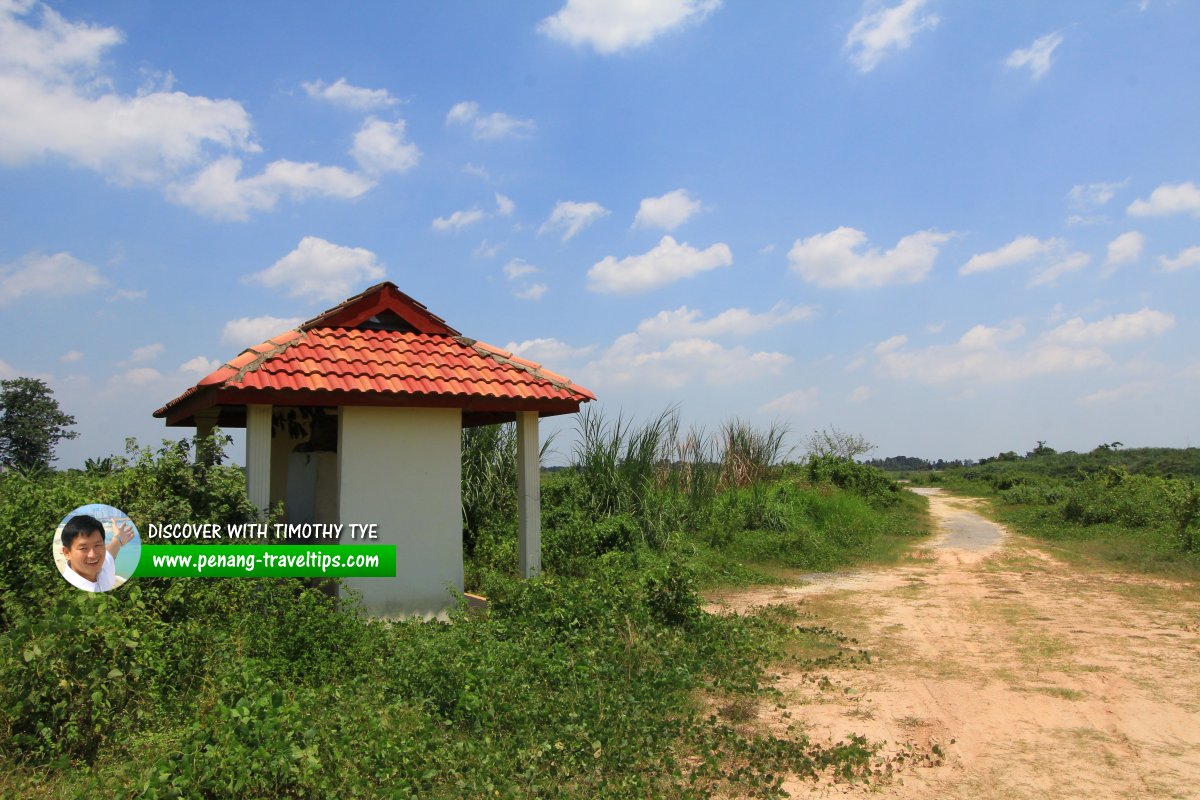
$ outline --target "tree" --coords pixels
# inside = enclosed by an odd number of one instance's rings
[[[79,434],[68,429],[75,424],[75,419],[61,410],[48,385],[40,379],[28,378],[17,378],[0,381],[0,463],[7,467],[34,468],[46,468],[54,458],[54,451],[60,439],[74,439]]]
[[[875,449],[875,445],[870,443],[860,434],[853,434],[842,431],[834,427],[825,430],[815,431],[805,439],[806,450],[808,454],[819,458],[829,456],[848,461],[871,452]]]

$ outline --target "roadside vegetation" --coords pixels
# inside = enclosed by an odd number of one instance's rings
[[[1200,577],[1200,448],[1123,448],[1120,442],[1104,443],[1088,453],[1058,452],[1041,442],[1023,456],[1009,451],[973,464],[939,470],[901,473],[914,482],[990,499],[997,519],[1051,544],[1062,554],[1111,566],[1195,580]]]
[[[452,623],[374,620],[296,580],[140,579],[103,596],[78,592],[61,579],[49,555],[49,534],[70,509],[95,501],[120,507],[141,525],[186,521],[227,524],[252,520],[241,469],[222,464],[221,440],[176,444],[90,461],[85,471],[15,470],[0,475],[0,796],[247,797],[639,797],[778,796],[784,774],[869,779],[875,769],[867,742],[855,737],[831,746],[809,742],[799,731],[769,736],[747,724],[747,712],[773,690],[761,679],[767,667],[863,658],[836,632],[803,627],[788,608],[726,618],[702,612],[700,588],[778,580],[780,570],[821,570],[890,557],[927,529],[923,503],[880,472],[832,453],[792,460],[785,429],[731,421],[712,432],[684,430],[672,409],[645,423],[585,412],[569,468],[543,474],[543,577],[521,582],[516,573],[515,438],[506,426],[464,432],[464,534],[468,587],[489,597],[486,612],[456,611]]]

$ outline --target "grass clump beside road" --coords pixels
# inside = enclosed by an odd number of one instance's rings
[[[923,531],[921,505],[872,471],[820,460],[782,467],[782,431],[731,423],[716,437],[680,433],[671,413],[643,426],[587,418],[576,467],[548,477],[543,494],[545,575],[530,581],[515,580],[515,482],[502,480],[513,463],[512,438],[503,428],[464,437],[464,541],[471,584],[491,601],[484,615],[457,614],[452,623],[374,620],[294,580],[139,579],[106,595],[81,594],[60,579],[47,553],[47,536],[67,510],[91,501],[121,507],[142,525],[183,520],[227,524],[251,520],[241,469],[224,466],[208,441],[194,460],[187,443],[139,452],[87,472],[0,475],[0,796],[67,797],[101,794],[131,797],[640,797],[777,796],[784,775],[871,775],[871,749],[860,739],[818,747],[796,732],[783,736],[759,734],[741,723],[770,689],[760,679],[769,665],[856,656],[835,632],[805,629],[785,613],[716,617],[701,612],[699,589],[704,583],[750,582],[782,567],[823,568],[880,556],[886,545]]]
[[[912,480],[990,499],[997,519],[1051,544],[1066,556],[1116,567],[1192,580],[1200,579],[1200,448],[1177,450],[1158,448],[1120,450],[1109,444],[1085,454],[1034,451],[1022,457],[1010,452],[974,465],[911,475]]]

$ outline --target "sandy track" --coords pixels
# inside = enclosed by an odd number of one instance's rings
[[[940,533],[917,552],[912,566],[812,578],[805,586],[762,588],[714,597],[710,610],[728,613],[777,602],[798,605],[808,624],[827,625],[852,635],[873,655],[870,664],[778,676],[782,700],[761,705],[756,724],[780,733],[795,722],[815,741],[837,741],[856,733],[882,745],[880,758],[896,770],[893,780],[871,787],[793,780],[784,787],[794,796],[836,796],[848,793],[907,798],[1200,798],[1200,588],[1128,575],[1102,574],[1068,566],[972,511],[972,501],[943,495],[939,490],[918,490],[927,495]]]

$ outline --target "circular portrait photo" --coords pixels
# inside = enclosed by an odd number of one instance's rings
[[[57,528],[53,542],[54,561],[65,580],[81,590],[92,592],[105,592],[120,586],[135,573],[141,553],[140,536],[132,520],[121,510],[105,504],[89,504],[75,509],[64,518]]]

